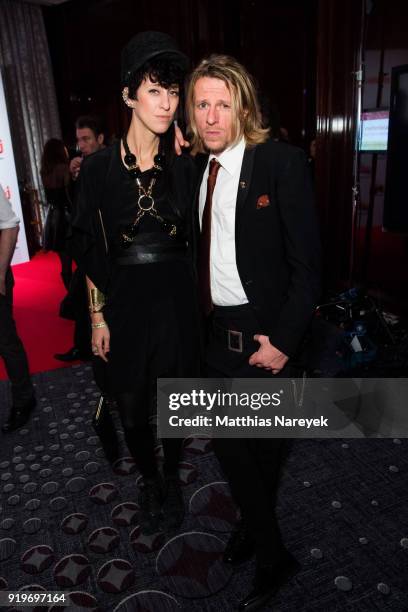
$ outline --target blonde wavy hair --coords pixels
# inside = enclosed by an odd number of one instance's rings
[[[225,83],[231,93],[232,115],[232,138],[231,146],[235,145],[243,136],[248,147],[265,142],[269,135],[269,129],[262,128],[261,118],[255,85],[253,79],[245,67],[232,57],[225,55],[213,54],[203,60],[193,71],[190,77],[187,91],[186,104],[189,126],[189,133],[193,154],[206,151],[205,146],[198,132],[194,116],[194,108],[195,104],[194,95],[195,85],[200,78],[207,77],[220,79]]]

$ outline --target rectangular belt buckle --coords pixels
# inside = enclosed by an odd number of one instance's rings
[[[233,330],[227,330],[228,334],[228,349],[235,352],[239,352],[242,353],[243,351],[243,347],[242,332]]]

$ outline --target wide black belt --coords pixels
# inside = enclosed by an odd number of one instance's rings
[[[168,261],[178,261],[187,259],[187,248],[185,244],[177,243],[165,243],[167,244],[147,245],[132,245],[130,249],[113,253],[113,259],[116,264],[122,265],[147,264]]]

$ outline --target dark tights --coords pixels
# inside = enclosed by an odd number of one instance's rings
[[[146,389],[140,389],[139,392],[127,392],[116,395],[117,404],[124,430],[125,439],[130,453],[135,460],[144,478],[154,478],[158,473],[154,449],[155,441],[152,426],[148,423],[151,412],[150,408],[155,398],[154,394]],[[180,457],[182,440],[173,438],[162,439],[165,460],[164,467],[165,476],[176,476]]]

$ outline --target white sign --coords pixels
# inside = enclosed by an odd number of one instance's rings
[[[18,236],[18,240],[12,263],[12,264],[23,263],[29,261],[29,256],[28,252],[24,225],[20,198],[14,159],[10,130],[1,72],[0,73],[0,183],[7,197],[10,201],[13,210],[20,219],[20,230]]]

